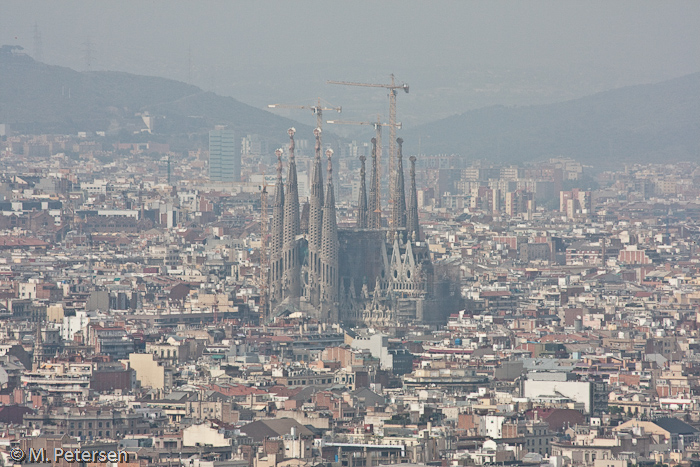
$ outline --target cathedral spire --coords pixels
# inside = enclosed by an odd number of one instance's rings
[[[377,142],[377,138],[372,138],[371,143],[372,141],[372,177],[370,189],[369,210],[369,228],[374,229],[381,229],[381,206],[378,175]]]
[[[281,296],[282,262],[283,237],[284,225],[284,188],[282,180],[282,164],[281,157],[283,152],[282,149],[277,149],[275,153],[277,157],[277,174],[274,199],[272,206],[272,222],[270,252],[270,299],[273,304],[280,300]]]
[[[292,298],[298,298],[300,295],[300,264],[297,237],[300,233],[299,201],[296,165],[294,153],[295,145],[294,139],[295,129],[291,127],[288,132],[290,138],[289,153],[289,165],[287,177],[286,195],[284,201],[283,255],[284,270],[283,281],[283,285],[285,289],[285,296]]]
[[[36,326],[35,344],[34,345],[32,365],[32,371],[35,372],[40,368],[43,361],[44,354],[42,333],[41,328],[41,321],[37,321]]]
[[[334,190],[332,179],[332,165],[331,158],[333,151],[329,149],[326,152],[328,160],[328,176],[324,201],[321,248],[320,255],[321,271],[320,269],[321,281],[321,301],[325,303],[324,309],[328,309],[328,319],[337,320],[339,280],[338,261],[339,249]]]
[[[365,180],[366,176],[365,162],[366,158],[363,154],[360,157],[361,164],[360,175],[360,183],[358,205],[357,224],[357,228],[364,229],[368,227],[368,214],[366,186]]]
[[[321,246],[323,207],[323,186],[321,156],[321,128],[315,128],[314,133],[316,138],[314,163],[312,171],[312,176],[310,189],[309,208],[308,244],[309,252],[308,262],[310,278],[309,285],[309,298],[313,306],[317,306],[320,298],[319,279],[320,262],[318,257]]]
[[[398,147],[397,148],[397,162],[395,178],[393,186],[394,186],[392,213],[392,229],[396,232],[405,228],[406,226],[406,209],[402,155],[402,150],[403,138],[397,138]]]
[[[411,164],[410,171],[410,183],[408,204],[406,220],[407,235],[407,239],[420,240],[418,210],[417,193],[415,177],[415,167],[416,157],[412,155],[409,159]]]

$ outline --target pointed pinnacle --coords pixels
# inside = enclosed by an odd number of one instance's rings
[[[332,165],[331,158],[333,153],[333,149],[327,149],[325,153],[326,153],[327,158],[328,162],[328,166],[329,182],[331,182],[332,172]]]

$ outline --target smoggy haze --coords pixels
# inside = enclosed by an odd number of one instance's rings
[[[271,102],[304,103],[319,95],[345,109],[344,117],[366,119],[378,113],[387,114],[384,92],[325,85],[327,79],[385,82],[391,72],[411,85],[411,94],[399,98],[399,118],[408,126],[492,104],[519,105],[559,101],[625,85],[659,81],[700,70],[700,2],[501,2],[421,2],[417,1],[289,2],[208,2],[156,1],[84,2],[4,1],[0,6],[0,43],[21,45],[32,55],[36,54],[34,24],[38,25],[44,62],[87,70],[86,49],[91,49],[90,68],[160,76],[185,81],[262,108]],[[294,111],[281,114],[311,122],[310,118]]]

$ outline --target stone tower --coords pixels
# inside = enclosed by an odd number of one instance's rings
[[[313,166],[310,190],[309,207],[308,242],[309,257],[308,258],[308,272],[309,276],[308,287],[308,299],[312,306],[318,306],[320,302],[320,261],[319,254],[321,249],[324,202],[321,157],[321,129],[317,128],[313,131],[316,138],[314,166]]]
[[[332,150],[328,149],[326,153],[328,160],[328,176],[324,201],[322,231],[322,236],[320,256],[321,276],[321,297],[323,317],[338,322],[339,269],[339,246],[333,183],[332,182],[332,164],[331,160]]]
[[[44,356],[43,341],[41,329],[41,321],[37,321],[36,326],[35,344],[34,345],[32,365],[32,371],[35,372],[40,368],[43,361]]]
[[[286,195],[284,199],[283,234],[283,245],[282,252],[283,266],[282,285],[285,298],[298,299],[301,291],[300,262],[297,237],[300,233],[299,201],[296,165],[294,153],[294,140],[295,128],[289,128],[288,133],[290,138],[289,155],[289,165],[287,177]]]
[[[271,309],[282,300],[282,283],[283,265],[282,257],[284,224],[283,220],[284,216],[284,187],[282,181],[282,161],[281,163],[282,149],[276,150],[277,162],[277,177],[275,187],[275,193],[272,208],[272,218],[270,248],[270,286],[269,288]]]
[[[366,158],[363,154],[360,158],[361,163],[360,178],[360,184],[358,202],[357,228],[362,229],[366,229],[368,226],[368,208],[367,204],[366,181],[366,175],[365,162]]]
[[[415,165],[416,157],[412,155],[409,159],[411,164],[410,169],[410,183],[408,204],[407,208],[406,225],[408,239],[419,241],[420,239],[418,208],[417,193],[415,177]]]
[[[405,198],[404,179],[402,157],[402,148],[403,138],[397,138],[397,161],[396,170],[393,187],[394,187],[392,213],[392,229],[396,232],[406,228],[406,205]]]
[[[372,229],[381,229],[381,206],[379,185],[378,180],[379,174],[379,170],[377,156],[377,139],[372,137],[372,151],[371,155],[372,159],[372,172],[369,202],[369,220],[368,227]]]

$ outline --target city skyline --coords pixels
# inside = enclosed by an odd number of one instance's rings
[[[697,467],[700,456],[700,248],[700,3],[503,1],[271,2],[14,2],[0,3],[0,465],[115,464],[128,467],[436,467]]]

